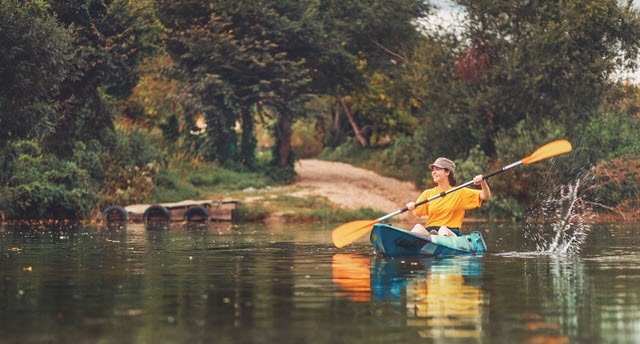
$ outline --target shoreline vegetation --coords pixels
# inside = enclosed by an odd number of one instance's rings
[[[376,219],[403,207],[401,199],[414,199],[419,190],[411,183],[402,182],[393,178],[383,176],[373,171],[347,164],[315,159],[298,161],[298,175],[295,182],[287,185],[265,185],[259,188],[251,186],[238,190],[239,182],[236,186],[226,185],[227,190],[221,192],[219,187],[199,186],[196,194],[207,199],[233,199],[239,202],[238,209],[234,210],[233,223],[244,223],[251,222],[268,224],[297,223],[319,223],[338,224],[356,220]],[[89,220],[83,221],[46,219],[6,221],[0,211],[0,223],[19,223],[48,225],[59,224],[71,225],[77,222],[99,224],[103,223],[98,212]],[[622,214],[612,211],[594,213],[593,222],[636,222],[640,220],[632,214]],[[513,222],[515,219],[497,218],[477,210],[473,215],[465,218],[464,223],[498,223]],[[399,184],[394,184],[393,191],[385,191],[386,199],[366,205],[366,200],[372,199],[370,191],[384,189],[386,184],[394,180]],[[344,193],[344,189],[354,181],[339,176],[356,176],[362,179],[363,188]],[[408,225],[409,221],[401,214],[391,221]],[[529,217],[521,220],[527,222],[542,222],[546,219]],[[311,169],[304,170],[299,167],[307,163]],[[318,179],[328,181],[319,187]]]

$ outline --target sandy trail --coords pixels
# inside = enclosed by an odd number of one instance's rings
[[[294,184],[308,188],[309,191],[298,192],[297,195],[308,194],[317,194],[325,197],[335,204],[346,209],[370,208],[389,213],[402,208],[409,201],[413,201],[419,196],[420,190],[412,183],[382,176],[374,172],[353,166],[345,163],[325,161],[313,159],[302,159],[297,163],[295,168],[298,175]]]

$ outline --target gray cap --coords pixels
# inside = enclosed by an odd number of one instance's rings
[[[440,157],[436,159],[434,163],[429,165],[429,168],[433,170],[434,167],[442,168],[447,169],[453,172],[455,171],[456,166],[454,162],[449,159],[442,157]]]

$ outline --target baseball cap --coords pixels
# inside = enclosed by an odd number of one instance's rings
[[[433,170],[434,167],[442,168],[447,169],[453,172],[455,171],[456,166],[454,162],[449,159],[442,157],[440,157],[435,160],[435,162],[429,165],[429,168]]]

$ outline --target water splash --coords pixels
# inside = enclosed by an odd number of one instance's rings
[[[536,252],[540,254],[555,255],[574,255],[579,253],[583,246],[591,229],[595,215],[591,208],[581,195],[581,188],[582,180],[578,179],[575,183],[560,186],[559,193],[548,197],[543,201],[538,218],[542,220],[532,224],[533,230],[525,231],[525,237],[536,243]]]

